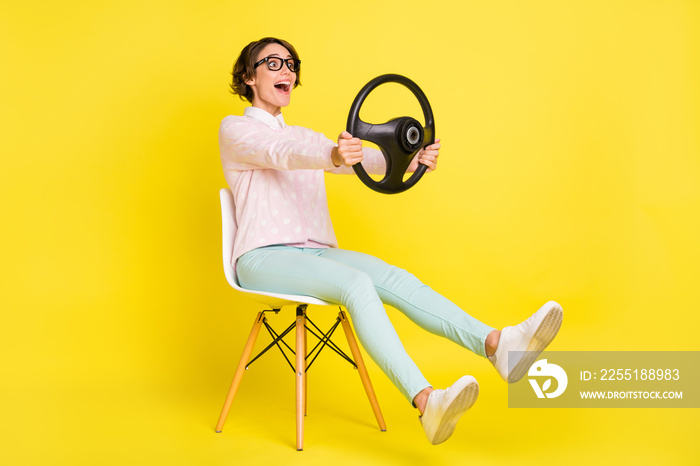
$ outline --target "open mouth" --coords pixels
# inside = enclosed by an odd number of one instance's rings
[[[290,89],[291,85],[291,81],[282,81],[275,83],[274,87],[284,93],[288,93]]]

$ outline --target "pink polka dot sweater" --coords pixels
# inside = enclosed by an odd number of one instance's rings
[[[243,116],[227,116],[222,121],[219,132],[220,150],[225,179],[233,192],[238,230],[234,245],[232,261],[234,267],[238,257],[255,248],[276,244],[285,244],[312,247],[338,247],[330,216],[325,192],[324,171],[335,173],[354,173],[351,167],[335,167],[331,160],[331,150],[336,144],[324,135],[303,127],[286,125],[281,113],[275,117],[261,109],[254,107],[247,107]],[[385,160],[380,151],[363,147],[364,155],[363,165],[369,173],[385,173]]]

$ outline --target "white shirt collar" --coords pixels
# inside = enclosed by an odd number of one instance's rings
[[[264,110],[257,107],[251,107],[246,107],[244,111],[244,116],[252,117],[264,123],[268,126],[272,128],[284,128],[287,126],[284,118],[281,113],[276,116],[274,116]]]

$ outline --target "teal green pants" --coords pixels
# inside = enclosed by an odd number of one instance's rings
[[[453,303],[419,281],[414,275],[367,254],[334,248],[302,248],[280,245],[252,250],[239,258],[236,265],[238,279],[242,287],[253,290],[313,296],[344,306],[350,315],[360,342],[369,355],[410,402],[422,390],[431,386],[405,350],[386,313],[383,303],[396,308],[425,330],[448,339],[481,356],[485,356],[485,338],[494,329],[473,318]]]

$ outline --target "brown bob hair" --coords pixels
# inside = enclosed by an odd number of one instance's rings
[[[293,46],[286,41],[272,37],[265,37],[265,38],[249,43],[241,52],[233,67],[232,76],[232,81],[230,85],[231,91],[234,95],[239,95],[240,98],[252,103],[254,95],[253,89],[244,82],[255,75],[255,61],[260,51],[266,46],[273,43],[281,45],[287,49],[294,59],[299,60],[298,54]],[[297,78],[294,87],[300,85],[300,68],[295,73]]]

